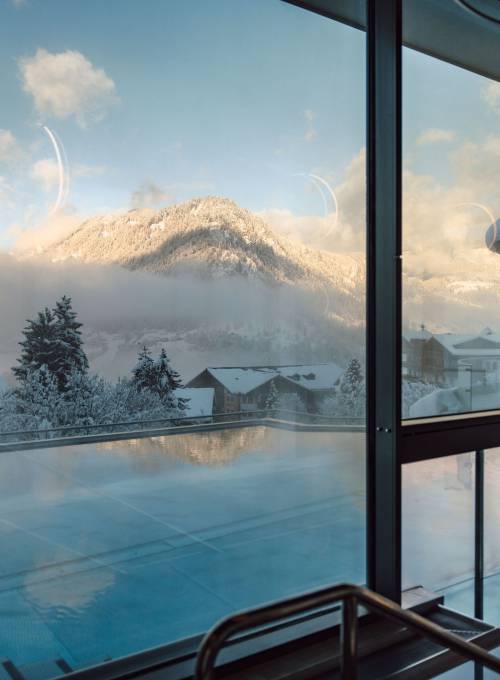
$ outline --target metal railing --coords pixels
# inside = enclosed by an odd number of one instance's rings
[[[219,423],[239,421],[258,418],[278,418],[282,416],[291,417],[291,422],[300,422],[310,424],[322,424],[333,427],[340,426],[357,426],[361,427],[365,425],[365,419],[360,417],[339,417],[281,409],[260,409],[260,410],[214,413],[206,415],[177,416],[154,419],[125,421],[95,424],[73,425],[25,430],[13,430],[5,432],[0,432],[0,442],[18,441],[49,440],[54,437],[77,436],[123,431],[148,430],[156,427],[185,425],[191,423]]]
[[[212,628],[203,638],[197,656],[195,674],[195,680],[214,680],[216,673],[215,665],[219,652],[227,641],[236,634],[268,624],[272,622],[338,602],[342,602],[342,612],[340,642],[341,675],[343,680],[356,680],[358,661],[358,625],[357,608],[359,603],[369,610],[399,623],[421,635],[469,660],[481,663],[485,667],[500,673],[500,660],[475,643],[468,641],[415,613],[404,609],[392,601],[363,587],[349,584],[340,584],[238,613],[223,619]]]

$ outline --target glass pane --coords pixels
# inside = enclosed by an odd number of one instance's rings
[[[500,408],[500,320],[499,313],[500,269],[500,198],[497,179],[500,171],[500,85],[496,82],[406,48],[403,55],[403,289],[404,293],[403,354],[403,417],[420,417]],[[419,4],[413,2],[414,10],[409,20],[416,20]]]
[[[498,492],[500,477],[500,449],[496,448],[485,451],[484,460],[484,476],[485,480],[484,491],[484,570],[486,578],[484,580],[484,608],[485,620],[499,627],[500,623],[500,509],[498,501]]]
[[[0,75],[3,105],[0,136],[1,334],[0,456],[1,654],[22,673],[56,674],[59,659],[72,670],[200,633],[224,614],[340,580],[365,581],[365,348],[365,35],[360,31],[277,0],[83,1],[28,2],[6,2],[1,6]]]
[[[404,465],[402,473],[403,529],[403,589],[421,585],[431,590],[444,592],[446,605],[473,616],[474,589],[473,585],[474,561],[474,454],[468,453]]]

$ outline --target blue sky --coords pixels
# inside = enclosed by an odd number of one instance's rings
[[[5,190],[0,195],[0,240],[7,248],[13,241],[12,224],[34,227],[44,219],[57,197],[54,151],[40,124],[46,125],[58,135],[67,152],[72,181],[66,208],[84,216],[100,211],[125,209],[148,202],[155,206],[208,194],[227,195],[243,206],[256,211],[283,209],[300,216],[322,214],[321,198],[296,174],[314,172],[336,186],[342,183],[347,166],[365,144],[365,42],[363,33],[275,0],[0,0],[0,83],[3,103],[0,128],[11,133],[3,159],[0,137],[0,172]],[[480,98],[484,80],[421,55],[405,53],[405,149],[408,165],[415,173],[433,173],[440,182],[451,183],[449,154],[466,139],[479,142],[488,133],[499,133],[500,116]],[[57,56],[78,66],[64,102],[58,102],[53,79]],[[429,142],[415,143],[426,129],[448,130],[448,138]],[[29,73],[35,78],[30,87],[26,84]]]
[[[326,167],[334,179],[341,179],[343,169],[364,141],[364,42],[362,34],[275,0],[238,0],[167,2],[162,0],[99,2],[68,2],[64,0],[29,0],[17,9],[9,2],[2,7],[0,47],[2,98],[10,103],[2,113],[1,127],[12,131],[23,147],[39,142],[39,157],[52,156],[49,140],[34,126],[40,121],[54,129],[64,143],[70,163],[106,169],[99,177],[75,180],[70,201],[82,211],[129,206],[131,193],[146,181],[171,188],[176,201],[209,192],[228,196],[254,210],[281,204],[299,212],[322,207],[292,174]],[[40,47],[53,54],[76,50],[114,81],[118,103],[108,107],[102,120],[81,127],[72,115],[66,118],[35,112],[32,96],[23,92],[18,59],[33,56]],[[333,134],[333,129],[342,129],[343,135]]]

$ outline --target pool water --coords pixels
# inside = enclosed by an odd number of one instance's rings
[[[6,453],[0,455],[0,659],[8,659],[21,668],[47,660],[62,659],[72,668],[79,668],[200,633],[222,616],[240,609],[341,580],[365,581],[365,442],[363,434],[289,431],[264,427],[250,428]]]

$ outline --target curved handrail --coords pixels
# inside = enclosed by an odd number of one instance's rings
[[[342,623],[344,677],[355,678],[356,644],[357,617],[351,603],[361,603],[369,609],[404,624],[409,628],[468,659],[480,662],[486,667],[500,673],[500,660],[476,644],[465,640],[414,612],[402,608],[392,601],[363,587],[350,584],[340,584],[240,612],[223,619],[208,631],[201,642],[196,661],[195,680],[213,680],[216,660],[219,652],[226,641],[235,634],[281,619],[336,602],[342,601],[344,605],[344,614]],[[345,658],[346,653],[351,655],[350,659]]]

